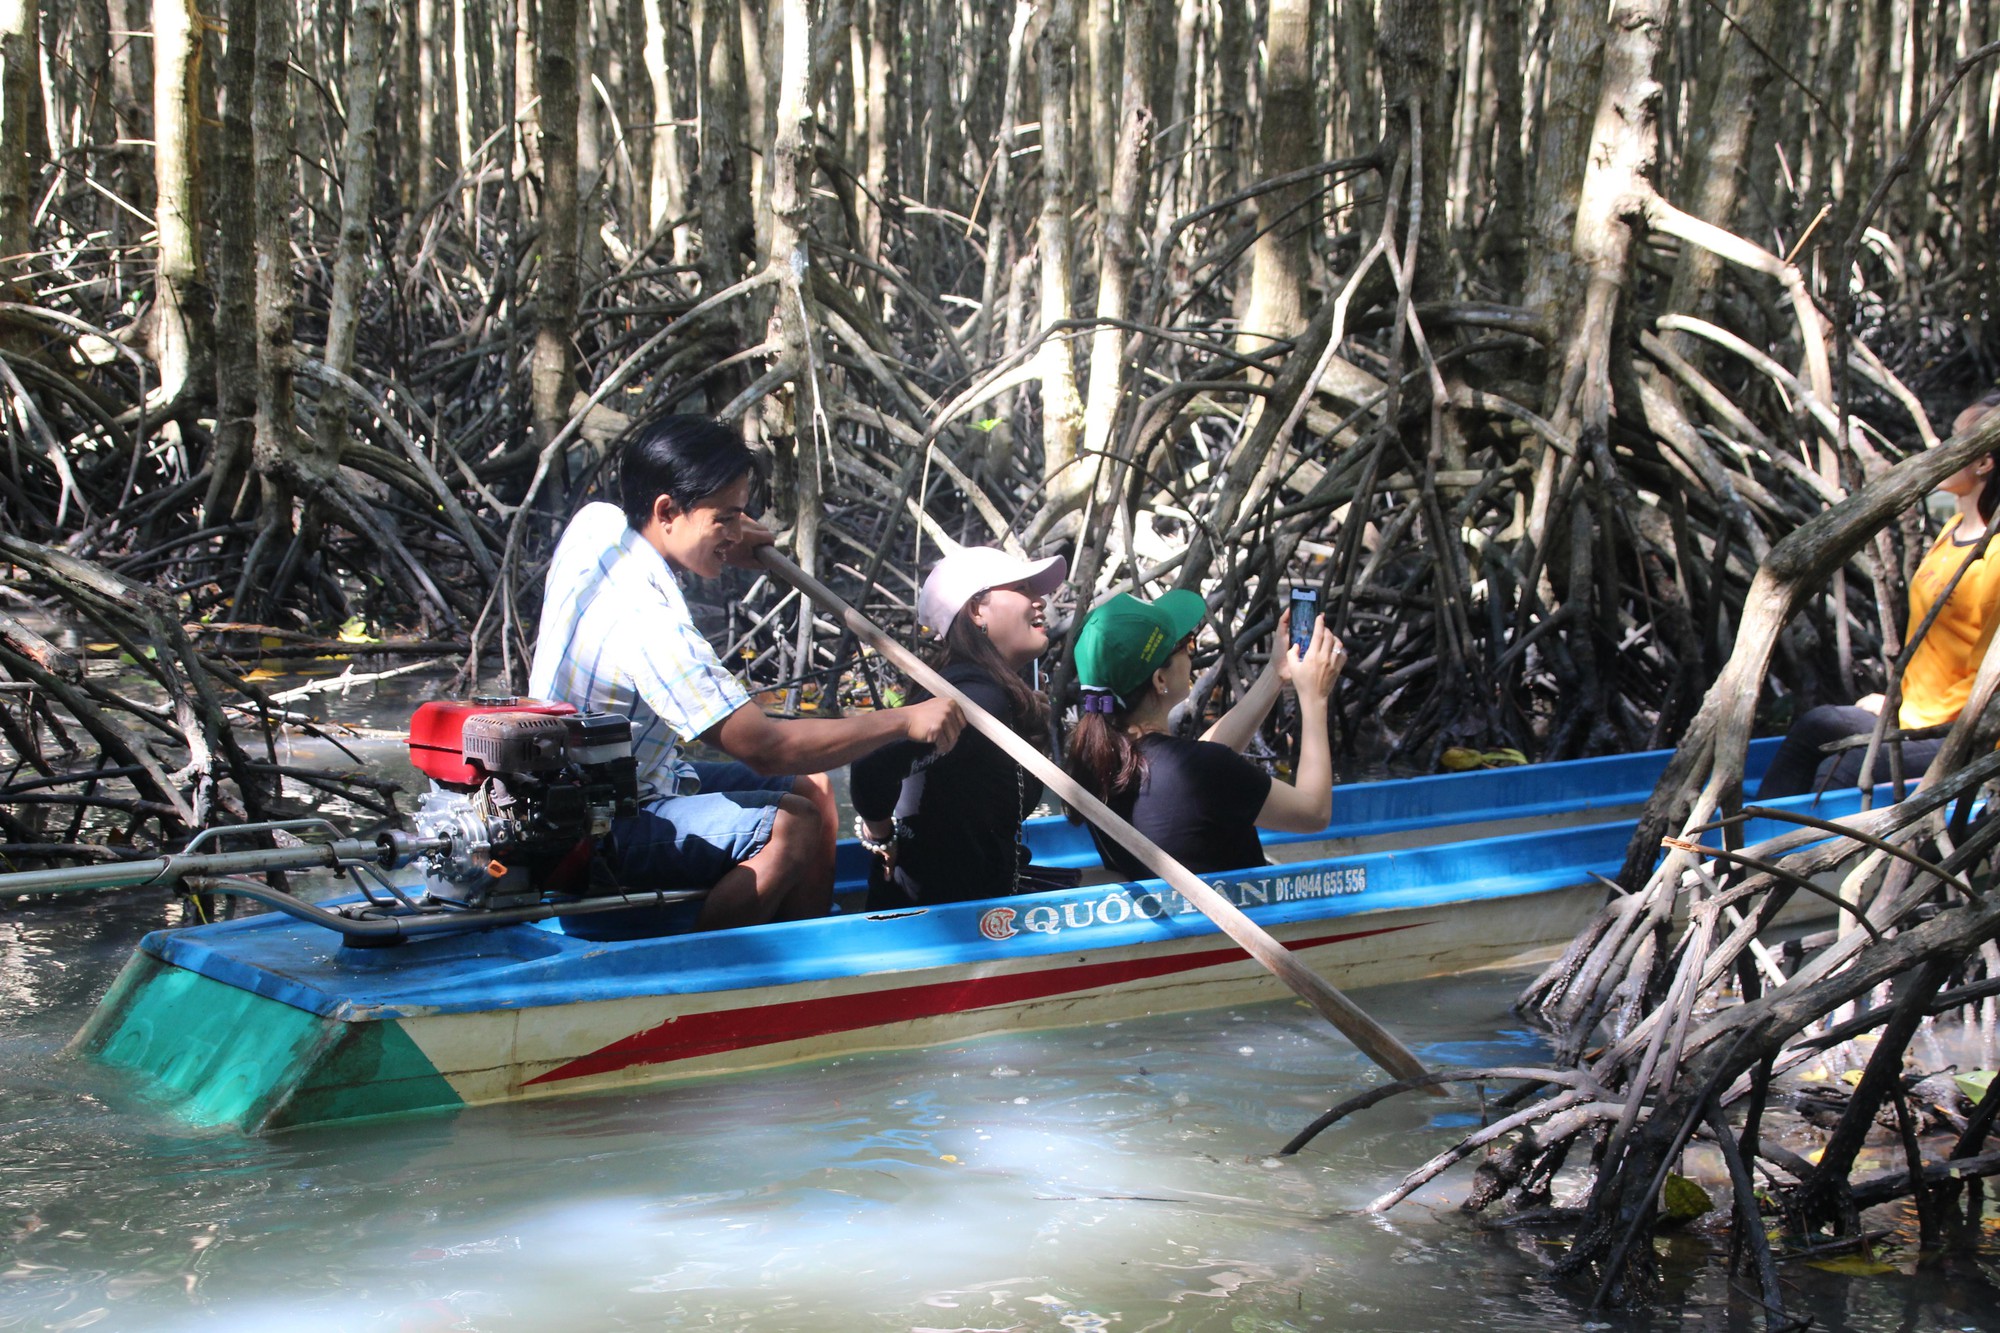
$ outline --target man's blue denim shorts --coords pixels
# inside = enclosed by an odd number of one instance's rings
[[[617,819],[601,845],[600,875],[606,871],[619,890],[638,891],[710,887],[732,868],[760,852],[770,840],[780,798],[793,790],[793,776],[762,777],[743,763],[694,762],[699,789],[692,793],[654,799],[633,816]],[[598,940],[630,939],[691,930],[703,904],[694,902],[562,918],[566,934]],[[594,891],[609,891],[600,882]]]
[[[793,776],[762,777],[741,762],[693,763],[700,784],[697,792],[659,798],[642,807],[638,814],[615,821],[602,849],[620,884],[631,889],[697,888],[712,885],[730,869],[758,853],[769,842],[780,798],[793,790]]]

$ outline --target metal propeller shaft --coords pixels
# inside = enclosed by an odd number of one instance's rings
[[[180,852],[145,859],[0,874],[0,896],[176,884],[190,877],[213,878],[280,871],[334,869],[366,865],[382,870],[396,870],[446,845],[447,839],[420,837],[393,830],[367,837],[336,837],[328,841],[250,849],[203,851],[202,846],[226,836],[333,829],[325,820],[302,820],[234,826],[203,831]]]

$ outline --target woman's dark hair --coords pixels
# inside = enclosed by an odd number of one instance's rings
[[[695,415],[660,414],[636,423],[627,432],[620,446],[619,501],[630,526],[639,530],[651,521],[658,496],[666,495],[685,511],[748,475],[761,477],[760,459],[733,432],[711,418]]]
[[[1976,503],[1977,509],[1984,523],[1991,524],[1996,510],[2000,510],[2000,451],[1994,451],[1995,468],[1989,474]],[[1982,409],[1974,421],[1975,425],[2000,407],[2000,389],[1994,389],[1974,400],[1968,407]]]
[[[1069,774],[1107,805],[1137,788],[1145,773],[1145,758],[1124,727],[1130,711],[1120,707],[1111,716],[1085,711],[1071,728],[1064,750],[1065,767]],[[1069,810],[1070,822],[1081,822],[1077,811]]]
[[[1013,711],[1013,729],[1040,748],[1046,748],[1050,708],[1047,696],[1030,688],[1019,672],[1012,669],[982,630],[974,624],[965,610],[978,603],[986,594],[981,591],[953,619],[942,639],[942,648],[936,666],[940,669],[958,662],[967,662],[982,668],[999,684]]]

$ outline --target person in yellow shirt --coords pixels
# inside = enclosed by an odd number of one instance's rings
[[[1957,510],[1927,553],[1911,583],[1907,636],[1913,637],[1947,587],[1952,591],[1904,669],[1897,722],[1906,731],[1954,722],[1963,707],[2000,618],[2000,540],[1981,555],[1979,549],[2000,508],[2000,455],[1987,455],[1946,478],[1938,489],[1954,498]],[[1873,733],[1885,699],[1873,693],[1850,706],[1827,705],[1810,710],[1792,725],[1759,786],[1758,799],[1857,785],[1866,747],[1861,745],[1829,756],[1821,747],[1833,741]],[[1918,778],[1942,745],[1941,738],[1901,742],[1901,770],[1907,778]],[[1952,433],[1959,436],[2000,406],[2000,389],[1983,396],[1958,414]],[[1891,774],[1886,755],[1878,755],[1873,777],[1879,782]]]

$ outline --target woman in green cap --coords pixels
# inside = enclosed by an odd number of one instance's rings
[[[1345,648],[1320,619],[1304,654],[1290,644],[1289,611],[1278,626],[1276,643],[1285,645],[1240,702],[1196,741],[1172,735],[1168,716],[1192,692],[1192,646],[1207,607],[1197,594],[1179,589],[1148,603],[1122,593],[1091,613],[1079,634],[1074,661],[1083,692],[1083,712],[1065,747],[1068,772],[1133,826],[1193,872],[1208,873],[1264,864],[1256,828],[1315,833],[1330,819],[1332,774],[1327,726],[1328,698],[1346,660]],[[1276,780],[1239,753],[1257,731],[1286,683],[1297,689],[1302,737],[1296,787]],[[1137,860],[1093,827],[1093,837],[1107,868],[1134,880],[1150,874]]]

